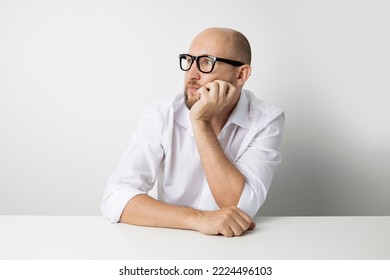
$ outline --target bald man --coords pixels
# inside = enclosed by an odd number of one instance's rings
[[[110,221],[143,226],[162,227],[195,230],[205,234],[232,236],[237,236],[256,227],[252,220],[264,202],[274,174],[281,160],[279,149],[284,123],[284,115],[281,110],[265,103],[243,88],[251,73],[251,49],[247,38],[238,31],[224,28],[210,28],[203,31],[194,38],[187,54],[179,54],[180,69],[184,71],[184,92],[173,98],[157,102],[145,110],[139,128],[134,134],[116,170],[109,178],[101,206],[103,215]],[[151,197],[147,194],[155,185],[157,180],[158,200]]]

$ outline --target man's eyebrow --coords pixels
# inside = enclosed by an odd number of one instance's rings
[[[209,54],[205,53],[203,54],[197,55],[197,57],[204,56],[213,56],[214,58],[214,55]],[[189,53],[187,53],[191,55],[193,54]]]

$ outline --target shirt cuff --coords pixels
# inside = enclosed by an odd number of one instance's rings
[[[112,223],[116,223],[118,222],[127,203],[135,196],[141,194],[145,194],[145,192],[129,187],[125,187],[118,189],[106,197],[103,201],[101,205],[101,210],[104,217]]]
[[[256,195],[256,194],[247,182],[244,186],[240,199],[237,206],[239,208],[253,218],[256,214],[263,203],[265,201],[266,193],[264,192],[261,193]]]

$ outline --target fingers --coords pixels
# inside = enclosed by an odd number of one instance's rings
[[[193,228],[205,234],[216,235],[220,234],[229,237],[243,235],[241,234],[248,230],[254,229],[255,225],[253,222],[251,217],[237,207],[233,206],[234,207],[224,208],[213,211],[200,211],[193,221]]]
[[[192,106],[190,115],[192,120],[204,120],[209,121],[215,116],[222,112],[225,108],[232,105],[232,100],[237,96],[237,92],[235,87],[231,84],[225,81],[220,80],[216,80],[205,85],[198,89],[199,98],[197,102]]]
[[[214,81],[214,82],[217,86],[218,84],[219,95],[222,97],[226,97],[228,95],[229,83],[219,80]]]
[[[219,230],[218,228],[219,233],[223,235],[228,237],[237,236],[241,235],[244,232],[249,229],[254,229],[255,225],[252,221],[251,217],[237,207],[232,207],[230,208],[220,209],[224,216],[219,225]]]
[[[212,94],[216,95],[220,97],[224,97],[229,96],[235,91],[235,87],[230,83],[222,80],[215,80],[215,81],[207,83],[203,88],[206,88],[209,93]]]
[[[208,87],[203,86],[205,87],[202,87],[198,89],[198,94],[199,92],[201,98],[203,96],[206,97],[208,96],[206,94],[210,91],[206,88]]]
[[[200,98],[205,102],[209,104],[213,104],[213,106],[218,106],[219,108],[223,108],[229,104],[236,94],[236,88],[231,84],[225,81],[220,80],[216,80],[209,83],[202,87],[198,91]]]
[[[212,82],[208,84],[209,86],[209,92],[210,94],[214,94],[218,95],[220,91],[219,84],[215,82]]]

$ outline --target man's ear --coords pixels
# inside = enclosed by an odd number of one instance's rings
[[[245,64],[245,65],[239,67],[239,69],[237,73],[236,81],[238,86],[243,86],[245,83],[249,78],[251,74],[252,69],[250,65]]]

